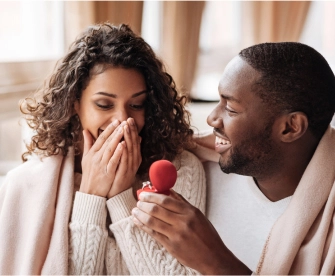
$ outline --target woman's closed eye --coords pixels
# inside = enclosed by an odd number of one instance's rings
[[[95,104],[98,108],[103,109],[109,109],[113,107],[113,104],[109,103],[103,103],[95,102]]]
[[[145,105],[143,104],[131,104],[130,107],[136,110],[140,110],[144,109]]]

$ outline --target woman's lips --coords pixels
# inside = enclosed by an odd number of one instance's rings
[[[228,140],[221,138],[217,136],[216,135],[215,144],[215,151],[219,153],[220,154],[228,150],[231,146],[231,142]]]

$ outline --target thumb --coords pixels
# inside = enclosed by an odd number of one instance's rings
[[[87,130],[83,130],[84,145],[83,154],[85,156],[93,145],[93,138],[89,131]]]

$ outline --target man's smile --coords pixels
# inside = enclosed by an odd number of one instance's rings
[[[215,142],[215,151],[219,153],[220,154],[226,151],[231,147],[231,143],[228,138],[223,135],[216,130],[214,128],[213,132],[216,137]]]

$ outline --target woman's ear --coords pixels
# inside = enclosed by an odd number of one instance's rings
[[[308,128],[308,119],[306,114],[302,112],[294,112],[286,114],[280,118],[279,126],[279,130],[280,140],[283,142],[289,143],[294,141],[302,137],[306,132]]]
[[[79,110],[79,101],[80,100],[76,99],[73,105],[73,107],[72,116],[78,114]]]

